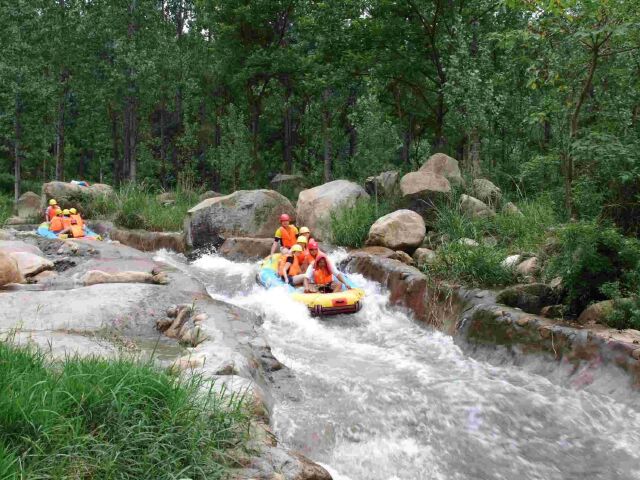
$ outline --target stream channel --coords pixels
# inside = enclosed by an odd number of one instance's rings
[[[351,276],[368,291],[363,308],[358,314],[320,319],[311,317],[304,306],[293,302],[283,290],[265,290],[255,284],[256,263],[236,263],[215,255],[204,255],[191,266],[207,282],[210,295],[257,312],[265,319],[262,327],[275,356],[290,369],[290,375],[276,376],[273,388],[274,404],[272,419],[275,435],[288,447],[300,451],[329,470],[335,480],[500,479],[608,479],[640,479],[640,403],[638,395],[628,387],[628,379],[614,369],[577,373],[549,359],[534,355],[517,360],[505,350],[486,349],[486,353],[456,343],[452,337],[417,323],[405,312],[389,305],[387,293],[377,284],[357,275]],[[344,251],[331,254],[335,262],[345,257]]]

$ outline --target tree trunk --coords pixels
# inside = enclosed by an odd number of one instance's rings
[[[468,150],[469,154],[469,162],[470,172],[473,177],[479,177],[481,173],[480,156],[481,144],[478,127],[473,128],[469,137],[469,146]]]
[[[17,202],[21,194],[20,188],[21,178],[20,140],[21,136],[20,114],[21,108],[20,99],[18,94],[16,94],[15,99],[14,133],[14,149],[13,153],[14,159],[14,205],[17,206]]]
[[[161,104],[160,111],[160,152],[161,166],[160,170],[161,180],[161,184],[165,189],[167,188],[166,177],[167,173],[166,166],[166,137],[165,130],[166,114],[165,107],[166,107],[164,99]]]
[[[288,75],[284,75],[283,82],[285,89],[285,102],[283,116],[283,156],[284,172],[290,174],[293,172],[293,142],[292,133],[293,129],[292,122],[291,89],[290,80]]]
[[[575,218],[576,214],[573,203],[572,187],[574,176],[574,160],[572,152],[573,146],[573,142],[577,139],[579,131],[579,117],[582,108],[591,88],[592,82],[599,58],[599,47],[603,44],[596,44],[593,48],[589,68],[580,93],[570,120],[570,139],[569,152],[564,157],[564,169],[565,208],[571,217]]]
[[[349,142],[349,146],[348,155],[350,159],[354,159],[357,153],[358,134],[356,126],[349,120],[347,111],[347,131]],[[348,110],[352,111],[356,108],[357,96],[356,90],[355,88],[351,90],[347,103]]]
[[[332,181],[332,158],[331,153],[332,147],[330,131],[331,121],[331,115],[328,104],[330,96],[330,92],[328,88],[323,93],[323,109],[322,120],[323,142],[323,153],[324,175],[324,183]]]
[[[55,167],[55,178],[59,181],[64,181],[65,141],[65,110],[66,102],[67,88],[65,85],[62,97],[60,100],[58,107],[58,116],[56,128],[55,158],[56,162]]]
[[[120,156],[118,128],[119,122],[117,113],[110,107],[109,112],[111,123],[112,149],[113,161],[113,170],[114,182],[116,186],[119,186],[123,177],[123,171],[122,160]]]
[[[401,160],[403,164],[409,167],[411,163],[411,149],[413,142],[413,114],[409,114],[407,118],[408,120],[408,124],[403,137],[403,143],[401,151]]]
[[[135,97],[130,93],[126,99],[124,117],[124,177],[134,183],[136,179],[136,159],[137,137],[137,109]]]

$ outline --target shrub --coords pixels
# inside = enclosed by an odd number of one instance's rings
[[[11,197],[0,194],[0,226],[4,225],[7,219],[12,216],[13,208],[13,198]]]
[[[626,238],[614,227],[599,224],[595,222],[578,222],[564,227],[559,233],[559,255],[551,259],[548,272],[552,276],[561,275],[567,294],[566,300],[572,313],[579,313],[590,303],[630,292],[637,292],[640,285],[638,271],[640,264],[640,243],[637,239]],[[615,283],[617,293],[613,293],[611,285]]]
[[[434,263],[425,267],[426,273],[442,278],[456,281],[475,286],[489,286],[504,285],[512,283],[517,279],[514,270],[503,266],[502,262],[505,257],[505,253],[502,249],[483,244],[473,247],[454,242],[443,245],[438,251]]]
[[[67,358],[63,363],[48,364],[42,354],[2,343],[0,347],[0,478],[36,478],[40,479],[81,478],[217,479],[223,477],[227,466],[234,464],[230,451],[245,442],[248,420],[242,401],[236,397],[224,398],[207,387],[202,378],[180,379],[145,363],[115,360]]]
[[[612,328],[621,329],[631,328],[640,330],[640,298],[637,294],[629,298],[618,298],[613,301],[613,307],[606,319],[607,324]]]
[[[358,200],[353,207],[343,209],[337,213],[331,212],[332,241],[336,245],[359,248],[363,246],[367,238],[371,225],[379,218],[384,215],[393,211],[392,203],[369,198]]]

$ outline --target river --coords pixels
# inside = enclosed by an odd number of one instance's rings
[[[192,265],[207,281],[211,295],[255,311],[264,317],[263,329],[276,357],[290,368],[293,375],[275,379],[273,425],[279,440],[325,466],[336,480],[524,479],[640,479],[640,405],[637,394],[626,386],[624,376],[615,371],[589,372],[588,381],[584,381],[585,373],[569,373],[567,369],[538,356],[518,366],[506,351],[488,350],[485,355],[457,345],[452,337],[414,322],[408,313],[389,305],[387,293],[377,284],[356,275],[356,281],[368,291],[362,310],[354,315],[320,319],[310,317],[305,307],[292,301],[283,290],[266,291],[255,284],[256,264],[231,262],[215,255],[204,255]],[[288,385],[277,386],[277,382],[295,382],[295,389]],[[333,252],[334,261],[344,256],[344,252]]]

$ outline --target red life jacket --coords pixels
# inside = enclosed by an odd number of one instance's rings
[[[45,215],[46,217],[46,221],[51,221],[56,217],[56,213],[58,209],[56,206],[51,206],[47,207]]]

